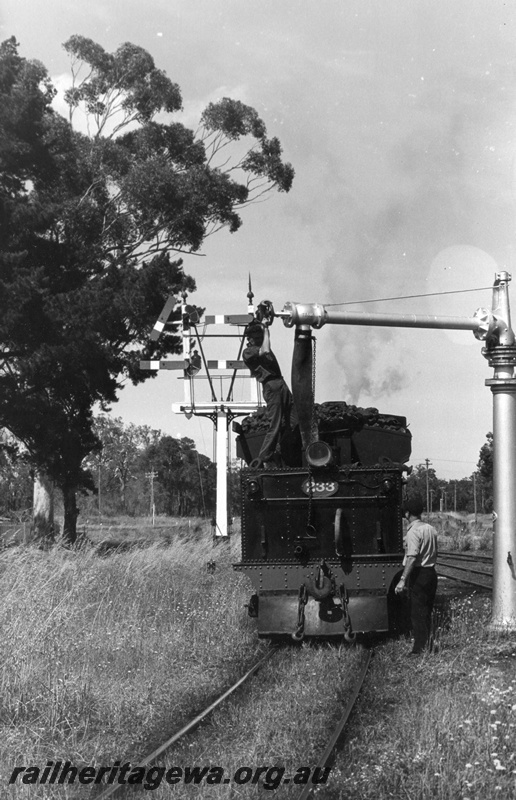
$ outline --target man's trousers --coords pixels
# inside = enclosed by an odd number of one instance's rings
[[[437,588],[437,575],[434,567],[415,567],[410,576],[410,590],[411,622],[414,639],[413,652],[421,652],[426,646],[430,637],[433,606]]]

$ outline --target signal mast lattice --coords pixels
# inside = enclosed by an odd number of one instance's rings
[[[216,435],[216,501],[215,538],[225,538],[229,535],[228,514],[228,487],[227,483],[229,427],[234,419],[254,413],[263,402],[259,399],[257,382],[249,374],[243,375],[250,383],[249,401],[237,401],[233,400],[233,390],[237,371],[248,369],[241,359],[244,337],[239,334],[207,334],[213,338],[241,338],[239,352],[236,360],[207,360],[205,356],[202,341],[205,336],[200,335],[196,324],[202,319],[196,309],[187,305],[187,294],[183,292],[181,306],[181,330],[183,359],[179,361],[163,360],[140,361],[140,368],[154,370],[164,369],[182,371],[184,396],[182,403],[172,403],[172,411],[189,419],[193,416],[206,417],[212,421]],[[244,315],[205,315],[204,326],[246,326],[254,316],[253,294],[249,278],[248,313]],[[175,297],[170,296],[150,336],[151,340],[156,341],[162,333],[170,317],[180,303]],[[203,365],[211,394],[211,401],[197,403],[195,399],[194,382]],[[230,386],[225,400],[221,389],[221,397],[217,399],[213,377],[213,371],[225,373],[225,377],[230,375]],[[199,347],[194,350],[194,341]],[[191,337],[193,329],[195,340]]]

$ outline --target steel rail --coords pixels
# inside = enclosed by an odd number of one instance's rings
[[[447,551],[439,553],[436,566],[436,569],[439,575],[478,587],[492,590],[493,586],[493,564],[492,557]]]
[[[357,679],[351,696],[339,720],[325,749],[318,762],[316,769],[323,769],[328,766],[332,761],[347,722],[356,702],[363,685],[370,663],[372,651],[368,650],[362,667]],[[316,789],[313,785],[307,784],[303,789],[297,800],[309,800],[313,795]]]
[[[439,558],[443,557],[447,559],[451,558],[464,561],[468,561],[488,564],[492,564],[492,555],[481,555],[477,553],[458,551],[441,550],[439,553]]]
[[[208,716],[220,705],[226,700],[244,683],[258,671],[279,648],[277,645],[271,648],[267,654],[263,657],[227,690],[221,695],[203,711],[194,718],[157,748],[132,767],[134,769],[145,767],[182,738],[191,732]],[[104,800],[114,794],[119,789],[125,784],[114,784],[97,796],[96,800]]]

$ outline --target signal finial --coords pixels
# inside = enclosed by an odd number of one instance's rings
[[[255,310],[253,302],[254,294],[252,290],[251,277],[250,273],[249,272],[248,282],[249,290],[247,294],[248,300],[248,313],[254,315]]]

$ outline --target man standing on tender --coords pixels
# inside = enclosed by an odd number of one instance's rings
[[[292,396],[282,376],[278,362],[271,348],[269,327],[271,320],[266,313],[260,315],[261,319],[254,319],[246,328],[248,343],[242,354],[245,363],[254,378],[261,384],[263,395],[266,405],[266,410],[269,427],[258,456],[250,466],[257,467],[265,463],[281,466],[281,456],[279,452],[279,444],[282,433],[290,429],[294,422]],[[267,300],[258,307],[267,309],[269,304]]]

